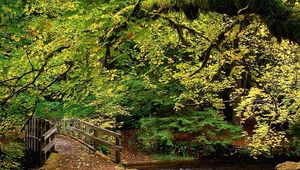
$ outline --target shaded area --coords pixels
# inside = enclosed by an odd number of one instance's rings
[[[209,165],[203,164],[195,165],[197,164],[193,165],[171,165],[167,166],[163,165],[157,166],[151,166],[137,167],[138,170],[273,170],[274,168],[275,167],[271,164],[258,164],[254,165],[238,164],[221,164]]]
[[[98,155],[93,151],[92,151],[87,147],[79,142],[66,136],[61,135],[57,137],[57,141],[55,149],[56,149],[57,153],[53,153],[47,161],[44,166],[39,169],[42,170],[52,170],[69,169],[92,170],[92,169],[99,170],[110,170],[123,169],[120,167],[118,167],[118,165],[112,162],[105,159]]]
[[[126,164],[128,163],[145,162],[152,162],[153,160],[150,154],[147,155],[147,154],[137,151],[136,149],[131,146],[130,147],[130,142],[133,136],[134,132],[136,132],[136,130],[125,130],[127,131],[122,131],[122,153],[121,151],[122,162]]]
[[[130,145],[130,140],[132,139],[133,135],[136,130],[123,130],[122,133],[122,160],[126,168],[141,170],[273,170],[280,163],[290,160],[296,161],[299,159],[295,157],[288,157],[279,155],[272,158],[260,156],[257,160],[252,157],[238,153],[234,153],[233,155],[228,154],[220,155],[204,156],[198,159],[192,160],[154,160],[150,153],[139,152]],[[232,143],[233,147],[237,149],[243,149],[246,145],[245,141],[243,138]],[[250,133],[252,129],[246,129],[246,131]]]

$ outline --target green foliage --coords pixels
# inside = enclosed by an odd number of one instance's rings
[[[227,1],[221,0],[179,0],[177,4],[178,7],[183,10],[186,16],[191,19],[197,19],[199,15],[200,11],[213,11],[224,14],[233,15],[238,15],[242,13],[254,13],[261,16],[264,20],[270,31],[280,42],[282,38],[286,38],[299,44],[300,40],[299,24],[300,18],[299,11],[296,9],[292,9],[296,6],[300,7],[299,6],[299,2],[294,1],[274,0],[237,0],[233,1],[225,0]],[[277,15],[273,16],[275,12]]]
[[[37,116],[51,119],[65,116],[86,117],[92,117],[95,122],[102,123],[106,120],[112,124],[115,115],[126,114],[126,109],[119,105],[115,100],[118,96],[112,97],[112,85],[108,88],[107,83],[112,84],[112,72],[103,68],[100,63],[102,51],[100,51],[98,39],[102,32],[108,27],[111,22],[111,5],[114,5],[115,12],[130,3],[125,1],[113,2],[99,6],[100,1],[91,3],[87,1],[75,1],[6,1],[2,3],[1,10],[6,11],[0,14],[2,24],[0,26],[1,47],[0,54],[0,95],[0,105],[3,110],[1,113],[4,117],[15,114],[20,114],[26,117],[34,112]],[[99,76],[100,71],[104,74]]]
[[[296,123],[291,125],[289,130],[289,134],[293,136],[293,138],[292,138],[290,146],[293,148],[295,149],[288,154],[292,155],[295,154],[293,155],[299,156],[300,154],[300,130],[299,126],[300,126],[299,122]]]
[[[121,105],[130,108],[130,113],[131,114],[119,117],[120,120],[124,120],[124,127],[129,128],[137,128],[141,125],[138,121],[142,118],[151,116],[166,115],[170,115],[174,113],[173,109],[175,105],[175,102],[172,96],[178,94],[183,89],[180,85],[173,83],[164,84],[157,82],[152,83],[145,80],[143,81],[141,80],[132,79],[124,82],[125,89],[125,93],[126,93],[120,102]]]
[[[22,144],[18,143],[15,143],[11,142],[7,144],[0,142],[0,169],[21,169],[21,165],[20,163],[23,158],[24,155],[23,148]]]
[[[181,156],[170,154],[153,154],[152,157],[154,160],[160,160],[167,161],[165,160],[174,161],[186,161],[195,159],[196,158],[185,156]]]
[[[22,115],[18,114],[13,115],[8,117],[1,116],[1,113],[0,115],[0,169],[21,169],[21,162],[23,158],[24,152],[22,143],[18,143],[15,141],[23,141],[22,136],[23,138],[23,134],[21,130],[22,129],[24,120]]]
[[[159,117],[147,118],[141,119],[141,127],[140,131],[135,134],[135,140],[140,146],[142,150],[153,152],[172,153],[185,156],[190,148],[196,150],[194,151],[203,152],[200,154],[209,154],[215,152],[216,147],[224,147],[228,146],[231,142],[242,136],[238,134],[241,132],[240,127],[231,125],[223,120],[223,117],[219,113],[211,109],[207,109],[209,110],[195,112],[189,115],[181,115],[169,117]],[[196,136],[191,143],[187,142],[179,142],[176,138],[176,134],[187,134],[190,136]],[[225,132],[227,135],[224,136]]]
[[[233,128],[224,122],[220,114],[194,111],[212,106],[219,112],[223,111],[225,115],[231,115],[242,123],[250,119],[256,122],[252,135],[245,134],[253,154],[270,153],[270,149],[286,143],[287,128],[280,128],[280,124],[294,124],[299,121],[299,58],[299,46],[283,39],[280,45],[271,34],[293,40],[298,38],[298,15],[284,15],[280,17],[273,15],[273,11],[285,11],[287,7],[277,0],[249,1],[247,5],[239,1],[228,7],[228,1],[215,0],[211,1],[200,0],[184,1],[189,3],[185,8],[192,6],[193,10],[188,11],[192,18],[201,17],[191,22],[178,13],[167,9],[175,4],[174,0],[159,1],[155,0],[142,1],[141,8],[133,13],[135,1],[127,0],[96,1],[84,0],[42,1],[0,0],[0,94],[1,120],[8,120],[1,123],[1,128],[8,123],[10,128],[16,124],[8,118],[13,115],[20,115],[20,121],[33,113],[45,118],[78,117],[83,118],[104,127],[142,128],[146,132],[144,138],[138,139],[145,145],[145,149],[156,150],[185,150],[186,144],[174,144],[174,133],[198,133],[199,137],[193,142],[202,150],[213,153],[216,146],[229,144],[227,140],[216,138],[224,130]],[[217,11],[231,9],[224,13],[240,13],[237,17],[208,12],[200,14],[198,8]],[[266,20],[262,20],[255,14],[246,14],[254,10]],[[287,12],[292,12],[299,9],[299,3],[295,3],[295,7]],[[208,140],[205,135],[213,136],[213,140]],[[215,128],[210,130],[204,126],[211,126]],[[285,30],[292,30],[287,35]],[[5,132],[6,137],[11,132]],[[164,148],[159,148],[160,142]],[[285,21],[278,23],[278,19]],[[264,10],[267,14],[259,12]],[[216,5],[214,10],[212,4]],[[265,7],[270,4],[270,8]]]
[[[291,147],[294,149],[290,151],[287,153],[287,155],[291,156],[295,156],[299,157],[300,155],[300,142],[299,138],[293,138],[290,144],[290,148]]]
[[[6,141],[7,140],[17,140],[21,138],[22,137],[22,133],[21,130],[23,126],[23,121],[24,123],[23,116],[21,115],[12,115],[14,116],[7,117],[1,116],[0,119],[0,141],[2,140]]]
[[[46,101],[42,102],[42,101],[38,103],[37,104],[36,109],[36,113],[35,115],[39,117],[49,119],[49,120],[54,119],[63,118],[64,115],[63,110],[62,103],[60,102],[50,102]]]
[[[290,134],[291,134],[295,137],[300,139],[300,123],[298,122],[295,123],[291,125],[290,126]]]
[[[98,151],[105,155],[109,155],[110,153],[110,151],[108,147],[104,145],[102,145],[98,147]]]

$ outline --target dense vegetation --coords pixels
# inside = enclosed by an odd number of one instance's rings
[[[294,147],[296,155],[300,148],[299,126],[300,122],[300,92],[299,75],[300,71],[299,26],[299,2],[278,0],[262,1],[257,0],[233,1],[202,1],[148,0],[141,1],[129,0],[64,0],[46,1],[0,0],[0,133],[0,168],[16,167],[22,154],[20,147],[15,147],[22,137],[22,125],[31,114],[50,119],[68,117],[80,117],[107,128],[141,129],[143,133],[137,132],[134,142],[138,142],[140,149],[160,153],[175,152],[185,156],[189,148],[195,149],[197,153],[206,154],[227,146],[240,135],[243,126],[253,130],[243,133],[252,155],[271,155],[272,148]],[[175,135],[180,133],[195,135],[195,139],[190,142],[178,142]],[[231,139],[216,138],[220,133],[229,132]],[[264,1],[270,8],[261,7]]]

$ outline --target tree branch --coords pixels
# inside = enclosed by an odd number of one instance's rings
[[[37,70],[37,74],[31,81],[23,86],[17,90],[15,89],[17,87],[16,84],[14,89],[13,87],[13,89],[10,94],[1,101],[0,106],[3,110],[5,103],[6,105],[7,101],[16,95],[20,94],[20,93],[25,91],[32,85],[33,85],[40,76],[44,71],[46,66],[47,66],[48,62],[49,59],[53,57],[54,53],[59,52],[60,52],[65,49],[69,47],[69,45],[65,46],[63,46],[53,51],[47,55],[46,54],[45,60],[43,64],[39,70]],[[20,77],[17,78],[17,82],[23,77],[28,74],[33,72],[34,71],[32,70],[29,72],[25,73]],[[34,70],[35,72],[36,70]]]
[[[300,12],[296,10],[292,10],[289,6],[285,5],[283,1],[279,0],[177,0],[177,7],[181,9],[185,13],[188,18],[193,19],[198,18],[199,12],[206,11],[212,11],[223,14],[227,14],[232,16],[240,13],[247,14],[254,13],[260,16],[264,20],[270,31],[279,41],[283,38],[286,38],[299,44],[300,44]],[[247,8],[244,7],[247,6]]]

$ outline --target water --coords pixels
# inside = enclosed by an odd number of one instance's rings
[[[241,156],[233,156],[229,157],[225,156],[221,157],[216,156],[214,157],[204,157],[198,160],[176,161],[165,161],[151,162],[143,164],[133,164],[127,168],[131,168],[141,170],[274,170],[277,165],[284,162],[289,161],[294,161],[298,162],[300,158],[296,157],[285,157],[280,156],[269,158],[261,156],[256,159],[251,158],[253,157]]]
[[[210,166],[192,167],[152,167],[154,166],[148,167],[141,167],[137,169],[139,170],[274,170],[275,166],[271,165],[259,165],[261,166],[253,165],[245,165],[247,166],[239,165],[230,165],[226,166]]]
[[[199,163],[195,163],[193,164],[184,164],[186,165],[181,164],[177,164],[171,165],[172,164],[166,165],[146,165],[137,167],[133,167],[131,168],[135,168],[139,170],[274,170],[276,166],[276,163],[265,163],[245,164],[211,164]]]

